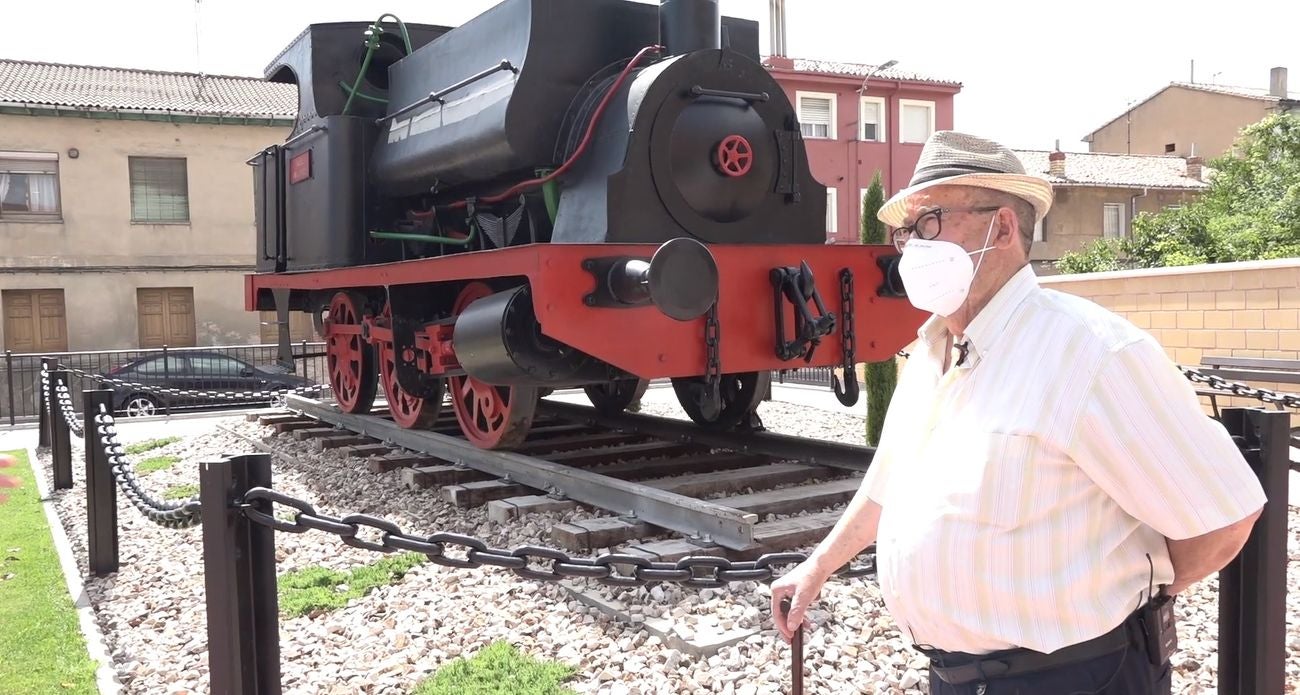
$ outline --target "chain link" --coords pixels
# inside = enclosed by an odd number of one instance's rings
[[[263,391],[224,392],[220,391],[181,389],[138,383],[96,374],[70,367],[63,367],[71,373],[85,379],[113,384],[156,394],[232,400],[247,399],[256,399],[281,397],[288,394],[304,394],[323,391],[327,386],[323,384],[315,384],[287,389]]]
[[[596,579],[598,583],[615,586],[640,586],[655,582],[675,583],[694,588],[720,587],[732,582],[751,581],[767,582],[778,577],[777,568],[802,563],[808,557],[801,553],[786,552],[765,554],[752,561],[734,561],[713,555],[689,556],[676,561],[655,561],[637,555],[610,553],[591,558],[573,557],[558,549],[527,545],[512,550],[492,548],[481,540],[465,535],[445,532],[422,536],[406,533],[393,522],[362,514],[352,514],[340,518],[318,513],[310,503],[263,486],[249,490],[236,504],[250,521],[279,531],[298,533],[314,530],[337,535],[346,545],[378,552],[408,551],[422,554],[435,564],[458,568],[501,567],[527,579],[552,582],[570,578]],[[874,554],[870,554],[862,565],[847,565],[833,574],[842,578],[856,578],[875,575]],[[254,506],[260,501],[293,509],[293,521],[287,521]],[[357,538],[363,528],[377,533],[378,541]],[[629,566],[631,570],[620,571],[619,565]]]
[[[113,475],[121,490],[132,504],[149,520],[164,527],[180,529],[198,525],[200,521],[200,503],[197,495],[183,501],[162,501],[155,498],[140,486],[132,467],[125,457],[124,449],[118,440],[115,421],[112,415],[102,403],[99,412],[95,417],[99,445],[103,448],[110,464]]]
[[[1203,383],[1216,390],[1227,391],[1234,395],[1256,399],[1267,403],[1280,404],[1286,407],[1300,409],[1300,394],[1281,393],[1267,389],[1251,387],[1243,383],[1228,381],[1216,375],[1208,375],[1192,368],[1179,366],[1179,368],[1185,377],[1195,383]]]
[[[84,429],[81,417],[75,411],[73,406],[70,392],[65,384],[60,383],[56,385],[56,391],[63,417],[70,432],[81,439],[84,435]]]

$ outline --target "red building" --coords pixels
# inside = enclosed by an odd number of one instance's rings
[[[961,89],[960,83],[930,78],[891,68],[881,70],[871,65],[770,56],[763,61],[797,110],[814,177],[828,187],[827,237],[830,243],[856,243],[860,238],[861,200],[875,173],[880,171],[886,198],[907,185],[915,168],[924,142],[936,130],[953,129],[953,98]]]

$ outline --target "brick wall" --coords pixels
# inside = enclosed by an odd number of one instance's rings
[[[1041,286],[1086,297],[1118,313],[1155,337],[1176,363],[1195,368],[1204,356],[1270,357],[1300,360],[1300,258],[1269,261],[1205,265],[1175,268],[1076,275],[1040,277]],[[1261,401],[1219,398],[1219,406],[1260,406]],[[1300,393],[1300,385],[1256,383],[1250,385]],[[1292,417],[1293,426],[1300,426],[1300,414]],[[1208,409],[1209,398],[1202,398]]]

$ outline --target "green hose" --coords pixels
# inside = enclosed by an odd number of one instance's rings
[[[552,225],[554,225],[556,220],[558,208],[558,187],[554,180],[550,180],[543,184],[542,189],[546,207]]]
[[[469,244],[475,237],[478,230],[478,224],[471,218],[469,234],[464,239],[431,235],[408,233],[377,231],[370,231],[370,236],[374,238],[424,242],[464,246]]]
[[[359,89],[361,82],[364,78],[373,55],[379,46],[380,37],[383,32],[382,23],[385,18],[391,18],[398,26],[405,47],[406,55],[410,55],[413,50],[408,31],[404,23],[397,17],[390,13],[385,13],[370,25],[366,43],[367,50],[358,74],[351,88],[347,87],[346,83],[340,82],[340,87],[348,94],[348,98],[342,111],[342,115],[347,115],[354,98],[358,96],[374,102],[387,103],[388,100],[361,93]]]
[[[385,13],[379,17],[374,26],[378,26],[386,18],[391,18],[398,26],[403,39],[407,55],[410,55],[413,51],[409,35],[405,24],[397,17],[390,13]]]

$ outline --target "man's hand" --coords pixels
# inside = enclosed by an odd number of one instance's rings
[[[0,488],[15,488],[20,486],[20,479],[10,476],[0,475]],[[17,464],[16,459],[11,456],[4,455],[0,455],[0,467],[11,467]],[[0,493],[0,503],[6,502],[8,497]]]
[[[1220,570],[1236,557],[1248,538],[1254,524],[1262,512],[1262,508],[1240,521],[1218,530],[1191,538],[1180,540],[1166,540],[1176,577],[1166,591],[1171,595],[1176,595],[1210,574]]]
[[[819,568],[813,560],[807,560],[773,583],[771,589],[771,606],[774,622],[787,644],[804,621],[805,614],[812,601],[816,598],[829,575]],[[784,616],[780,609],[781,602],[786,596],[791,597],[791,608],[788,616]]]

